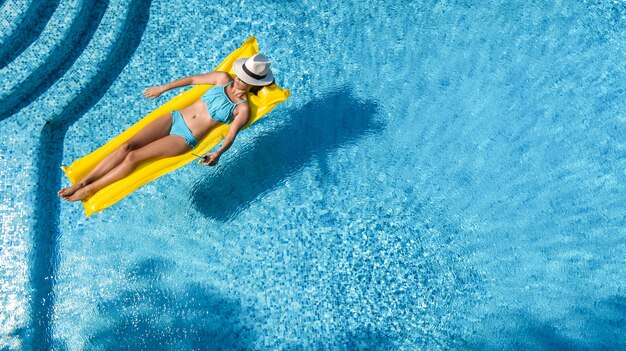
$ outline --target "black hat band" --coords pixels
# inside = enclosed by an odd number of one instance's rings
[[[253,78],[257,80],[260,80],[266,77],[268,75],[258,75],[253,73],[246,68],[245,61],[244,64],[242,66],[243,71],[247,74]]]

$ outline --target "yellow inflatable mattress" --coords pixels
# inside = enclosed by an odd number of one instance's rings
[[[100,190],[91,197],[83,201],[87,217],[94,213],[112,205],[143,185],[198,158],[191,153],[202,155],[208,152],[224,138],[228,131],[229,125],[220,125],[210,131],[208,135],[199,143],[195,149],[182,155],[142,163],[128,176]],[[178,110],[189,105],[198,99],[213,86],[209,85],[197,85],[192,88],[176,96],[147,115],[141,120],[101,147],[88,155],[76,160],[69,166],[61,167],[73,185],[85,176],[104,158],[148,124],[157,118],[173,110]],[[255,95],[249,94],[248,99],[251,110],[250,119],[243,129],[247,128],[273,109],[276,105],[289,97],[290,92],[274,84],[263,88]],[[250,37],[241,47],[231,53],[215,70],[228,72],[234,78],[233,63],[240,58],[246,58],[258,53],[258,45],[255,37]]]

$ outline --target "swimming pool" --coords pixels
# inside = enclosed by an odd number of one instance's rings
[[[534,2],[423,1],[295,2],[116,1],[6,0],[1,3],[0,89],[0,348],[4,350],[161,349],[347,350],[622,349],[626,348],[625,243],[625,68],[626,1]],[[140,98],[145,88],[208,71],[252,34],[257,37],[261,51],[269,57],[278,83],[293,95],[252,128],[241,133],[215,169],[190,164],[148,184],[115,205],[86,219],[80,204],[58,202],[55,191],[67,183],[58,167],[90,152],[181,91],[170,91],[154,101]]]

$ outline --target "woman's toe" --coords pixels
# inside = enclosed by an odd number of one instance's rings
[[[81,197],[82,193],[79,189],[79,191],[77,191],[73,194],[65,197],[68,201],[73,202],[81,200]]]
[[[76,193],[74,195],[67,197],[65,197],[66,200],[70,202],[74,202],[79,201],[81,200],[78,195],[80,194]]]
[[[92,194],[92,190],[83,188],[78,190],[72,195],[70,196],[68,200],[72,202],[76,201],[80,201],[85,199],[91,196]]]

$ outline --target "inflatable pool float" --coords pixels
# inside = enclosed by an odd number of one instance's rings
[[[101,189],[88,199],[82,201],[87,217],[114,204],[138,188],[147,183],[196,159],[193,154],[205,154],[218,144],[227,134],[229,126],[224,124],[211,130],[207,136],[199,143],[195,149],[181,155],[142,163],[128,176]],[[138,122],[93,152],[76,160],[69,166],[60,167],[73,185],[85,176],[104,158],[148,124],[157,118],[173,110],[178,110],[189,105],[201,97],[212,85],[199,84],[173,98],[147,115]],[[291,93],[274,84],[262,88],[256,95],[249,94],[248,99],[251,110],[250,119],[242,130],[248,127],[270,111],[279,103],[287,99]],[[256,37],[250,37],[242,46],[231,53],[215,70],[228,72],[234,79],[233,64],[237,59],[250,57],[259,52]]]

